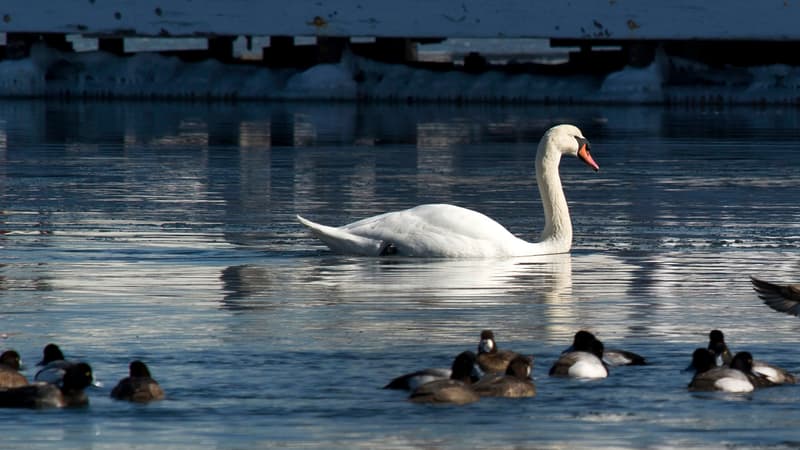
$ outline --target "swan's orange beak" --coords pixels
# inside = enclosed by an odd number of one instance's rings
[[[582,143],[579,149],[577,156],[585,163],[589,166],[595,171],[599,171],[599,167],[597,163],[593,159],[589,151],[588,143]]]

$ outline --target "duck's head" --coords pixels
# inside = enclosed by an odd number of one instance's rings
[[[687,372],[693,370],[697,373],[702,373],[707,371],[714,367],[715,367],[715,361],[714,354],[709,350],[705,348],[697,348],[692,355],[692,362],[686,369]]]
[[[725,342],[723,333],[719,330],[712,330],[709,334],[709,343],[707,348],[713,352],[715,356],[717,365],[720,366],[730,362],[731,358],[729,350]]]
[[[533,358],[528,356],[519,355],[511,360],[506,370],[506,374],[524,380],[530,378],[532,373]]]
[[[18,352],[14,350],[5,350],[0,356],[0,363],[9,367],[15,370],[20,370],[21,366],[21,358]]]
[[[565,124],[554,126],[547,131],[544,136],[542,142],[549,146],[559,150],[561,155],[567,155],[576,156],[595,171],[599,171],[599,166],[593,159],[590,152],[590,143],[583,135],[580,129],[573,125]]]
[[[140,377],[145,377],[150,378],[151,374],[147,366],[143,361],[135,360],[130,363],[129,368],[129,376],[133,378]]]
[[[731,368],[739,370],[746,373],[751,373],[753,366],[753,358],[751,353],[744,351],[735,354],[731,362]]]
[[[709,332],[709,344],[716,344],[720,343],[725,344],[724,335],[722,331],[716,329]]]
[[[45,365],[51,362],[55,361],[64,360],[64,355],[59,346],[53,343],[50,343],[45,346],[43,350],[43,359],[36,365]]]
[[[62,383],[62,390],[67,391],[80,391],[90,386],[93,381],[93,376],[91,367],[86,362],[81,362],[70,366],[66,369]]]
[[[573,340],[572,349],[578,351],[590,351],[594,343],[597,339],[592,333],[584,330],[579,330],[574,336]]]
[[[457,380],[467,383],[471,383],[471,379],[476,361],[476,355],[471,351],[464,351],[457,356],[454,360],[451,367],[452,372],[450,379]]]
[[[496,345],[494,336],[493,331],[489,330],[484,330],[481,332],[480,339],[478,349],[478,353],[491,353],[496,351]]]

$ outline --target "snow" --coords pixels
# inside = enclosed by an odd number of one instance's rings
[[[662,82],[659,65],[654,63],[649,66],[644,68],[627,67],[620,71],[609,74],[604,80],[600,88],[600,95],[606,98],[610,101],[617,101],[617,99],[626,99],[627,102],[638,103],[656,103],[662,101],[663,97]]]
[[[328,99],[347,100],[357,98],[358,87],[352,73],[344,64],[321,64],[293,75],[289,78],[283,91],[286,97],[298,99],[304,99],[310,97],[316,97]]]
[[[711,68],[696,62],[659,55],[654,63],[644,68],[628,67],[604,77],[585,75],[561,76],[491,71],[476,74],[459,71],[439,71],[403,65],[385,64],[346,54],[339,64],[319,64],[306,70],[276,69],[244,64],[226,65],[217,61],[185,62],[176,57],[150,53],[139,53],[126,58],[100,52],[62,53],[37,44],[26,59],[0,61],[0,97],[41,97],[50,96],[148,98],[220,98],[287,100],[336,100],[509,102],[628,103],[626,104],[681,102],[766,103],[797,103],[800,99],[800,68],[782,65],[747,68]]]

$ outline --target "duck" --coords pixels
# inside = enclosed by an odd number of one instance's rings
[[[508,365],[506,372],[502,375],[498,374],[488,374],[482,378],[472,386],[474,391],[481,397],[505,397],[510,398],[533,397],[536,395],[536,389],[531,376],[533,368],[533,358],[521,355],[517,355]]]
[[[715,356],[715,365],[717,366],[730,365],[733,357],[725,341],[724,334],[722,331],[716,329],[709,331],[709,341],[707,349],[711,351]]]
[[[92,368],[87,363],[79,362],[65,369],[64,377],[59,385],[43,382],[37,382],[24,386],[0,390],[0,407],[5,408],[59,408],[83,406],[88,405],[89,401],[84,391],[93,382]]]
[[[67,368],[77,363],[66,360],[62,351],[58,345],[53,343],[48,343],[43,350],[43,358],[36,366],[43,366],[34,376],[34,381],[41,381],[52,384],[56,384],[60,383]]]
[[[0,356],[0,389],[16,388],[17,387],[29,385],[27,378],[21,373],[19,371],[21,367],[21,359],[19,353],[14,350],[5,350]]]
[[[647,361],[644,357],[636,353],[630,351],[619,349],[605,349],[604,347],[602,360],[607,366],[647,365]],[[591,333],[584,330],[580,330],[575,334],[572,345],[566,349],[563,353],[572,351],[577,347],[590,348],[593,342],[597,338]]]
[[[450,378],[437,380],[423,384],[412,391],[408,400],[414,403],[447,404],[463,405],[478,401],[480,397],[471,387],[472,382],[471,377],[472,371],[476,361],[476,354],[471,351],[465,351],[456,356],[451,367],[452,372]]]
[[[403,210],[390,212],[366,218],[338,227],[326,226],[297,215],[297,220],[334,252],[363,256],[386,256],[390,255],[437,258],[495,258],[569,253],[572,242],[572,225],[559,174],[559,165],[562,155],[576,156],[595,171],[600,169],[590,153],[590,143],[575,125],[563,124],[548,129],[539,142],[536,155],[535,172],[544,212],[544,228],[538,240],[531,243],[517,237],[496,221],[477,211],[450,204],[426,204]]]
[[[800,316],[800,284],[777,284],[765,281],[751,275],[751,282],[755,291],[764,303],[771,308],[777,311],[797,316]]]
[[[603,361],[604,345],[594,335],[586,331],[581,330],[574,336],[573,345],[567,351],[563,352],[556,362],[550,367],[549,376],[591,379],[597,379],[606,378],[609,374],[607,364]]]
[[[751,363],[753,372],[761,375],[767,379],[772,385],[787,384],[796,384],[797,381],[795,376],[786,370],[778,366],[759,360],[753,360]],[[709,334],[709,341],[708,348],[715,356],[715,362],[717,366],[731,366],[733,358],[725,340],[723,331],[714,329]]]
[[[139,360],[134,360],[129,365],[129,376],[120,380],[110,393],[111,397],[118,400],[124,400],[139,403],[144,403],[152,401],[162,400],[165,396],[164,392],[156,380],[152,378],[151,374],[147,365],[143,362]]]
[[[510,362],[519,355],[515,352],[508,350],[499,350],[492,330],[482,330],[478,347],[477,360],[478,365],[481,370],[486,373],[495,373],[504,374]]]
[[[751,392],[762,382],[758,375],[752,374],[752,356],[747,352],[738,352],[732,359],[732,367],[716,366],[715,361],[716,357],[712,351],[706,348],[698,348],[693,353],[690,368],[695,369],[695,374],[688,386],[689,391],[720,391],[734,393],[746,393]]]

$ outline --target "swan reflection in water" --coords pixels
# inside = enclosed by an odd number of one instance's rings
[[[221,272],[224,296],[220,307],[231,312],[238,331],[269,340],[275,336],[291,340],[300,339],[297,329],[302,329],[303,339],[311,339],[348,346],[354,338],[376,345],[387,340],[417,342],[422,335],[438,342],[472,342],[480,329],[495,327],[509,339],[529,339],[536,342],[562,342],[570,339],[577,329],[590,328],[604,336],[617,332],[621,321],[631,313],[622,305],[614,306],[630,286],[632,267],[619,258],[602,254],[564,254],[502,259],[442,259],[346,257],[333,255],[275,259],[264,265],[244,265],[228,267]]]
[[[432,307],[464,302],[474,305],[504,304],[517,293],[541,293],[544,297],[555,301],[570,294],[572,271],[572,256],[567,253],[560,254],[501,259],[441,259],[326,257],[282,260],[285,264],[231,266],[222,271],[221,278],[225,295],[223,306],[230,309],[251,309],[274,308],[278,304],[302,302],[309,306],[314,304],[345,303],[374,299],[381,303],[404,303],[413,302]]]

